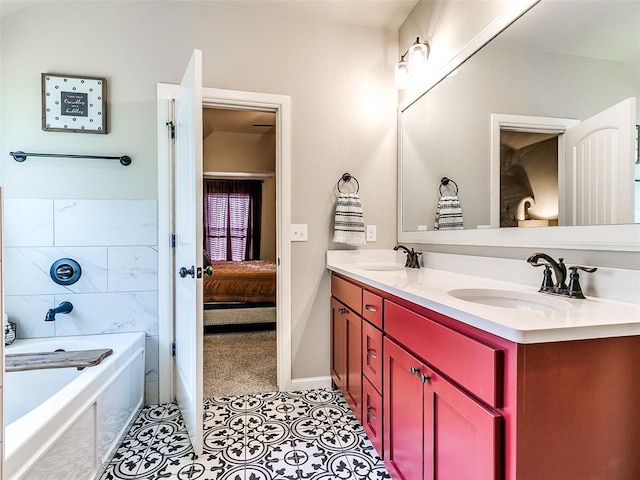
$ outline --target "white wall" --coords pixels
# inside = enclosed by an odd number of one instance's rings
[[[396,31],[189,2],[41,2],[2,18],[1,50],[3,69],[1,89],[3,101],[0,161],[7,198],[157,200],[156,129],[156,82],[178,83],[194,47],[203,50],[204,86],[290,95],[292,99],[292,222],[309,224],[309,242],[292,244],[292,379],[329,375],[329,278],[324,266],[326,249],[343,247],[330,242],[336,182],[345,170],[358,177],[366,222],[378,225],[378,242],[367,247],[392,248],[396,237],[396,97],[391,74],[397,51]],[[40,128],[40,74],[46,72],[107,76],[109,83],[110,134],[100,135],[43,132]],[[129,154],[134,160],[130,167],[98,161],[30,159],[19,165],[6,154],[10,150],[98,154]]]

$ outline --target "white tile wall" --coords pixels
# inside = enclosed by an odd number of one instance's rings
[[[9,319],[17,324],[17,338],[51,337],[55,335],[54,322],[44,322],[47,311],[55,306],[55,300],[53,295],[33,295],[35,296],[23,295],[18,296],[10,295],[5,295],[5,310]]]
[[[58,315],[55,322],[55,335],[60,336],[145,331],[149,336],[158,336],[157,305],[157,292],[120,292],[114,293],[80,294],[56,295],[55,300],[56,305],[64,301],[72,302],[74,308],[71,313]]]
[[[54,203],[54,241],[57,246],[90,246],[119,245],[123,246],[144,245],[157,245],[157,202],[141,200],[64,200],[56,199]]]
[[[53,246],[53,200],[49,199],[4,199],[4,248],[18,246],[22,247],[31,246]]]
[[[159,340],[158,336],[147,336],[145,350],[146,354],[145,377],[147,382],[158,382],[158,366],[159,344]]]
[[[108,252],[108,291],[134,291],[157,290],[157,248],[150,246],[145,246],[141,247],[109,247]]]
[[[138,331],[146,331],[147,337],[146,380],[146,399],[158,399],[157,238],[157,202],[148,200],[22,199],[5,199],[5,217],[5,308],[11,320],[17,323],[19,338]],[[79,282],[70,286],[59,286],[51,280],[49,270],[55,259],[70,257],[81,263],[82,273]],[[54,322],[44,322],[46,312],[63,301],[70,301],[74,306],[72,313],[58,315]]]
[[[26,295],[49,294],[107,292],[107,247],[74,247],[66,248],[44,247],[6,247],[5,251],[6,265],[6,278],[5,295]],[[55,261],[62,258],[71,258],[77,261],[81,266],[82,272],[79,281],[73,285],[63,286],[54,283],[50,276],[50,268]]]

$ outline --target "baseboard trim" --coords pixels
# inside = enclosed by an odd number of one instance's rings
[[[321,377],[311,377],[296,379],[292,379],[291,384],[292,391],[305,390],[324,388],[331,388],[331,376],[323,376]]]

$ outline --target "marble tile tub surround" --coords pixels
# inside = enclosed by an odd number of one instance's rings
[[[531,268],[525,259],[519,260],[491,257],[422,252],[421,264],[427,268],[474,276],[539,288],[542,280],[542,268]],[[610,300],[636,304],[640,304],[640,271],[600,267],[596,265],[587,265],[599,267],[596,273],[590,274],[581,272],[580,283],[585,295]],[[406,254],[398,250],[327,250],[327,264],[352,263],[388,264],[393,263],[404,265]],[[568,254],[564,261],[569,266],[574,265]]]
[[[157,202],[153,200],[26,199],[8,199],[4,201],[4,240],[5,310],[11,320],[17,323],[19,338],[143,331],[147,334],[146,385],[147,404],[157,402],[158,327],[157,308]],[[50,279],[49,270],[55,260],[66,257],[73,258],[80,263],[82,270],[81,278],[76,284],[68,286],[57,285]],[[44,322],[45,313],[63,301],[70,301],[75,309],[67,315],[59,315],[55,322]]]

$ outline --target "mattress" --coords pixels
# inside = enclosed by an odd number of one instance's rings
[[[276,265],[274,260],[253,260],[251,261],[231,262],[212,262],[213,272],[211,276],[204,276],[203,289],[203,299],[205,303],[218,302],[275,303],[276,287]]]

